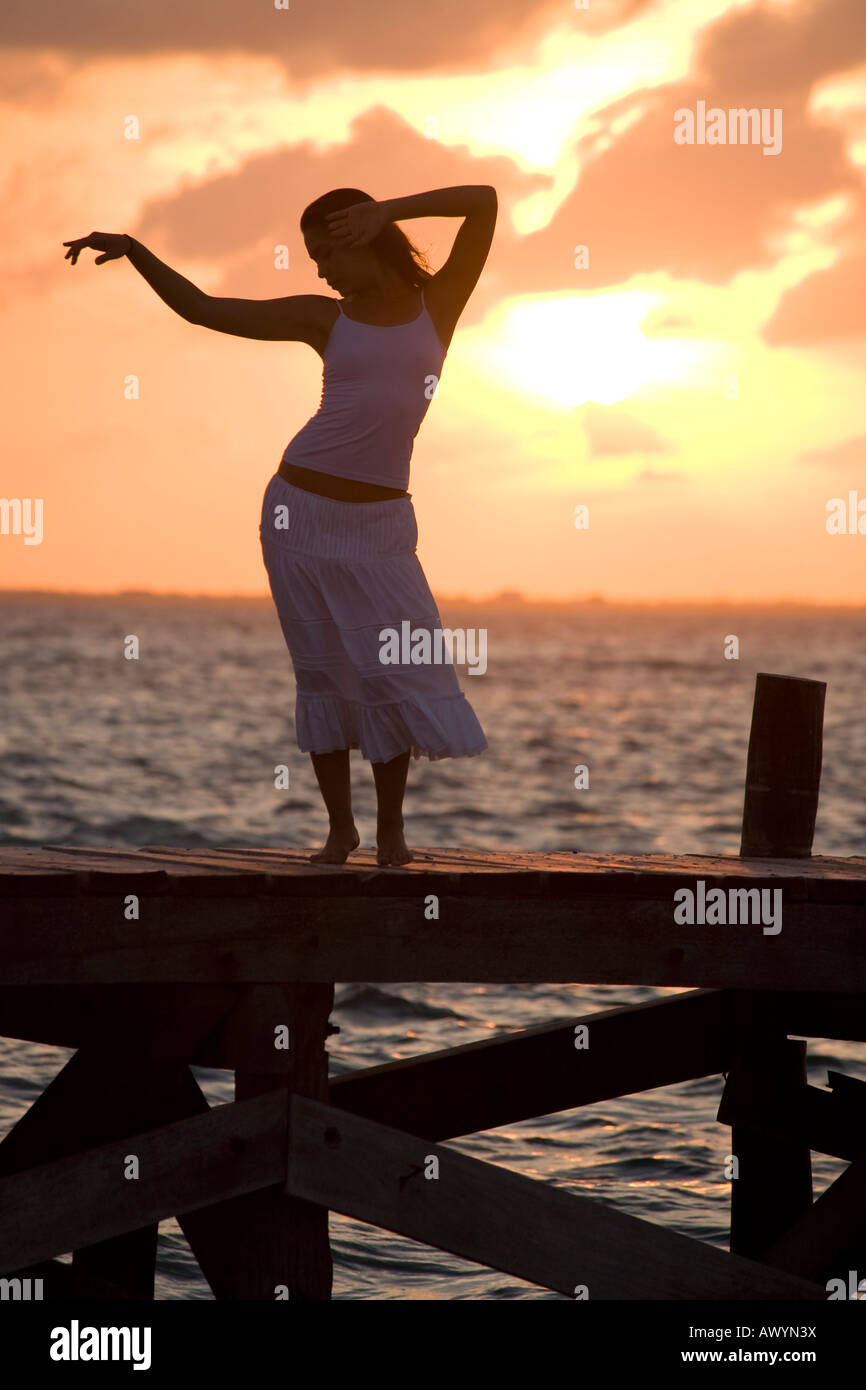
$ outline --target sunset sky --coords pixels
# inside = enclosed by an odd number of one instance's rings
[[[209,293],[256,298],[325,291],[297,228],[302,207],[327,189],[350,184],[383,199],[456,184],[493,183],[500,213],[491,255],[454,336],[439,388],[414,447],[410,487],[420,526],[419,556],[436,597],[517,589],[532,597],[600,594],[612,599],[742,599],[866,603],[866,2],[851,0],[739,3],[723,0],[539,0],[339,1],[154,0],[17,3],[0,18],[2,118],[3,498],[43,498],[43,543],[0,534],[0,587],[267,595],[258,535],[262,494],[285,446],[319,404],[321,360],[306,344],[248,341],[190,325],[171,312],[125,259],[96,267],[92,250],[67,263],[62,242],[94,230],[128,232]],[[699,107],[781,112],[782,147],[674,141],[675,112]],[[438,269],[449,252],[459,219],[418,219],[401,224]],[[830,499],[863,505],[863,534],[827,534]],[[574,529],[574,508],[589,507],[589,528]],[[140,378],[140,399],[124,398],[128,375]],[[273,268],[279,246],[289,247],[289,268]]]

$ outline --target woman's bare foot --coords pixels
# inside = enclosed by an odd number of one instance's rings
[[[412,861],[413,857],[406,844],[403,832],[403,819],[396,823],[377,823],[377,861],[380,865],[393,864],[404,864]]]
[[[310,862],[318,863],[341,864],[345,862],[349,854],[360,845],[360,838],[353,820],[349,825],[340,827],[331,826],[325,845],[321,849],[309,856]]]

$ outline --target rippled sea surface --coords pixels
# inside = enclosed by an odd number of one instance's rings
[[[737,853],[751,707],[757,670],[827,681],[821,801],[814,843],[815,854],[866,855],[866,615],[863,611],[736,608],[640,609],[601,604],[535,606],[503,603],[440,602],[443,625],[487,630],[487,668],[483,676],[457,670],[490,746],[479,758],[412,762],[405,807],[409,845],[624,852]],[[0,844],[316,846],[323,841],[326,821],[308,756],[298,753],[293,736],[294,677],[271,601],[0,594]],[[723,1172],[731,1132],[714,1121],[724,1079],[715,1076],[488,1131],[452,1146],[726,1248],[730,1189]],[[373,984],[338,984],[334,1020],[342,1030],[329,1044],[333,1074],[594,1011],[658,998],[671,991],[636,987]],[[558,1296],[361,1223],[331,1215],[336,1298],[553,1298]],[[66,1062],[70,1051],[0,1038],[0,1133],[6,1132]],[[175,1220],[160,1225],[157,1298],[212,1298]],[[816,1039],[809,1046],[809,1081],[824,1086],[828,1067],[866,1079],[863,1046]],[[369,766],[353,752],[354,804],[364,846],[374,842],[375,800]],[[212,1105],[232,1100],[231,1073],[193,1069]],[[816,1195],[844,1164],[813,1154]],[[289,790],[274,790],[274,767],[290,768]],[[574,768],[589,767],[590,788],[574,790]],[[124,659],[124,642],[138,637],[139,659]],[[726,639],[739,640],[739,660],[724,659]]]

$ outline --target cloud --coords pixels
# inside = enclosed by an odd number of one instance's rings
[[[649,469],[645,469],[636,475],[635,481],[653,484],[675,481],[680,481],[686,476],[681,472],[665,472]]]
[[[651,0],[593,0],[585,13],[559,0],[440,0],[432,7],[420,3],[394,4],[392,0],[344,0],[337,4],[318,0],[287,0],[287,8],[277,9],[273,0],[254,6],[239,0],[146,0],[146,4],[114,0],[40,0],[5,0],[0,21],[0,42],[10,47],[54,48],[81,59],[191,52],[201,55],[239,53],[277,57],[295,79],[303,81],[353,71],[425,72],[446,66],[451,72],[488,68],[493,57],[509,52],[521,56],[554,25],[570,17],[578,33],[601,34],[624,23],[649,6]]]
[[[595,404],[579,407],[579,417],[585,428],[592,458],[620,455],[673,452],[673,446],[648,425],[626,413]]]
[[[693,66],[696,76],[649,91],[634,91],[596,114],[596,129],[578,138],[573,151],[581,168],[579,182],[546,227],[524,238],[511,262],[523,291],[553,292],[564,287],[593,290],[621,283],[638,274],[660,272],[722,285],[743,270],[769,267],[777,261],[776,238],[789,227],[793,210],[845,192],[856,197],[863,191],[862,175],[848,159],[845,134],[808,112],[810,87],[818,80],[856,67],[866,61],[866,7],[861,0],[827,0],[788,12],[753,10],[724,17],[703,32]],[[695,108],[699,100],[726,110],[736,107],[782,108],[782,150],[769,156],[757,145],[676,145],[673,139],[674,111]],[[573,270],[575,246],[588,246],[589,266]]]
[[[695,66],[705,75],[699,85],[693,78],[652,92],[636,91],[606,107],[596,118],[602,136],[613,127],[621,131],[606,144],[595,130],[580,135],[574,148],[583,167],[579,183],[542,230],[519,238],[504,211],[514,199],[550,185],[544,176],[523,174],[507,157],[482,158],[423,139],[383,106],[355,120],[349,141],[324,152],[310,142],[251,159],[243,169],[147,207],[136,236],[165,235],[176,253],[238,254],[218,292],[261,298],[288,292],[285,273],[270,269],[271,246],[282,240],[304,252],[296,231],[301,206],[327,188],[351,183],[381,198],[417,183],[417,169],[423,166],[425,187],[461,182],[491,182],[498,188],[502,210],[487,267],[472,301],[474,315],[506,295],[601,289],[630,280],[635,274],[659,272],[719,285],[746,268],[770,267],[778,258],[774,243],[795,209],[845,191],[857,199],[862,193],[861,176],[848,160],[843,131],[820,125],[806,110],[812,82],[857,63],[866,52],[861,0],[825,0],[820,23],[813,5],[790,12],[741,11],[710,26],[703,34]],[[782,152],[766,157],[757,146],[680,146],[673,141],[673,111],[701,100],[724,107],[760,105],[777,99],[784,92]],[[796,288],[767,331],[781,339],[818,337],[858,331],[863,294],[822,297],[823,330],[805,288],[806,310],[798,312]],[[760,81],[754,75],[773,71],[777,50],[791,71]],[[574,247],[589,246],[589,269],[574,270]],[[849,283],[857,261],[844,262],[838,279]],[[382,149],[388,149],[388,188],[381,184]],[[822,34],[827,24],[836,25],[832,37]]]
[[[693,316],[665,308],[652,311],[641,324],[641,331],[645,337],[662,337],[669,335],[679,336],[698,331],[697,324]]]
[[[863,247],[844,255],[831,267],[815,272],[789,290],[782,296],[775,312],[765,325],[761,337],[771,346],[800,346],[824,341],[845,339],[866,335],[866,219],[862,229]]]
[[[862,471],[866,457],[866,434],[853,437],[831,446],[805,451],[798,455],[798,463],[815,464],[828,468],[835,467],[856,468]]]
[[[788,11],[770,10],[761,5],[722,17],[712,28],[710,38],[700,56],[700,65],[717,87],[734,85],[744,96],[753,95],[745,104],[755,104],[754,93],[762,93],[759,105],[795,100],[821,78],[858,67],[866,53],[866,7],[861,0],[801,0]]]
[[[361,114],[352,124],[349,140],[322,153],[311,141],[252,157],[238,170],[148,204],[132,234],[163,256],[235,258],[215,294],[263,299],[299,292],[328,292],[308,257],[298,225],[303,206],[332,187],[357,187],[378,198],[392,197],[418,186],[418,169],[424,169],[424,186],[433,188],[472,183],[490,183],[498,189],[500,209],[496,235],[484,276],[485,302],[511,288],[504,273],[495,273],[496,257],[517,240],[508,225],[507,208],[512,201],[550,186],[550,176],[523,171],[507,156],[474,157],[465,147],[446,146],[424,138],[390,109],[380,106]],[[429,233],[441,240],[438,255],[429,254],[434,266],[447,255],[457,226],[453,219],[412,220],[401,225],[423,251]],[[291,264],[288,271],[273,269],[273,246],[288,244]],[[388,149],[387,166],[383,165],[382,151]]]
[[[654,272],[722,285],[744,269],[772,267],[795,210],[846,192],[858,211],[851,221],[823,232],[840,255],[836,266],[807,278],[784,295],[763,333],[770,345],[817,342],[866,332],[866,194],[861,173],[848,161],[844,133],[809,114],[809,93],[817,80],[855,67],[866,59],[865,0],[824,0],[783,11],[758,8],[726,15],[702,31],[693,68],[703,76],[631,93],[599,111],[574,142],[581,178],[546,227],[523,237],[513,233],[509,210],[519,200],[552,186],[552,176],[525,172],[508,156],[474,156],[467,147],[445,146],[423,137],[383,104],[356,118],[346,142],[324,148],[310,139],[250,157],[242,167],[150,202],[131,231],[162,257],[214,258],[224,276],[213,293],[261,299],[321,288],[296,226],[303,206],[328,188],[352,184],[384,198],[422,186],[486,182],[497,187],[501,210],[493,246],[464,321],[473,322],[507,296],[599,290]],[[562,4],[446,0],[434,13],[418,5],[388,12],[383,4],[342,3],[338,8],[293,0],[289,11],[249,10],[225,0],[133,6],[87,0],[79,6],[14,4],[6,10],[7,41],[21,44],[45,40],[75,53],[152,52],[191,46],[198,52],[237,49],[274,52],[297,72],[334,78],[344,66],[467,67],[489,70],[498,42],[525,41],[562,20]],[[757,146],[681,146],[673,143],[674,111],[700,100],[723,107],[783,105],[783,149],[768,157]],[[588,11],[570,11],[586,32],[598,32],[647,8],[646,0],[594,1]],[[434,219],[405,225],[438,267],[450,249],[455,223]],[[288,244],[293,262],[288,272],[273,269],[274,246]],[[69,60],[53,58],[55,66],[32,71],[35,92]],[[670,332],[683,326],[681,314],[668,321],[660,313],[647,334]],[[589,269],[574,269],[574,247],[589,246]],[[54,272],[47,271],[33,283],[49,289]],[[274,42],[274,33],[291,35],[291,44]]]

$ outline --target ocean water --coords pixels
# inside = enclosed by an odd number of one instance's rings
[[[457,672],[489,740],[489,750],[475,759],[412,762],[404,812],[410,846],[737,854],[750,715],[757,670],[827,681],[822,786],[814,853],[866,855],[866,614],[862,610],[724,607],[640,608],[597,603],[534,605],[504,600],[440,602],[444,625],[486,630],[486,673]],[[270,599],[177,599],[134,594],[103,597],[0,593],[0,844],[317,846],[327,825],[309,759],[293,744],[293,673]],[[547,1116],[451,1142],[454,1147],[726,1248],[730,1186],[723,1173],[731,1133],[714,1120],[724,1081],[718,1076]],[[664,996],[672,991],[637,987],[338,984],[334,1020],[342,1030],[328,1044],[334,1074],[543,1023]],[[331,1215],[336,1299],[552,1299],[558,1295],[354,1221]],[[72,1054],[67,1050],[0,1038],[0,1135],[15,1123]],[[187,1300],[212,1298],[175,1220],[161,1224],[156,1297]],[[809,1046],[809,1081],[824,1086],[828,1067],[866,1079],[866,1048],[817,1038]],[[364,846],[374,844],[375,799],[369,766],[352,754],[355,811]],[[194,1069],[212,1105],[233,1099],[230,1073]],[[816,1196],[845,1165],[813,1154]],[[290,767],[289,789],[274,790],[274,766]],[[588,765],[590,788],[574,790],[574,767]],[[139,660],[124,659],[124,642],[132,634],[139,639]],[[739,660],[725,660],[725,641],[733,633],[739,640]]]

